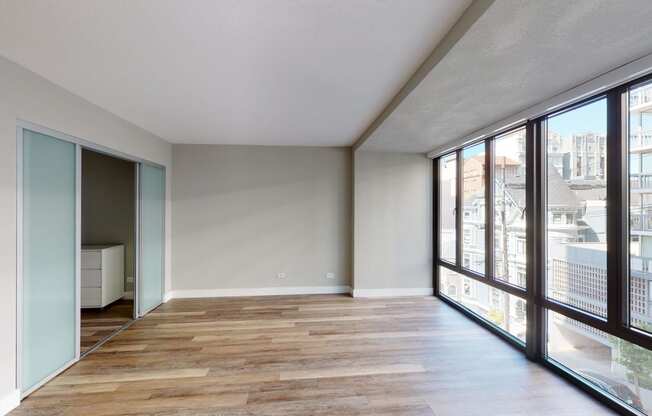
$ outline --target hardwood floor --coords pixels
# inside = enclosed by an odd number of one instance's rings
[[[210,416],[407,415],[514,415],[597,416],[614,414],[585,394],[541,367],[526,360],[522,354],[446,305],[433,298],[356,299],[337,295],[313,296],[172,300],[136,323],[26,399],[11,415],[199,415]]]
[[[83,354],[108,337],[132,320],[133,314],[133,301],[129,300],[119,300],[101,309],[81,309],[81,322],[80,351]]]

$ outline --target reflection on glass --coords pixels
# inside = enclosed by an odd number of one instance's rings
[[[463,200],[462,223],[463,253],[462,266],[467,269],[484,274],[485,270],[485,176],[485,143],[480,144],[465,148],[462,153],[463,159]]]
[[[584,106],[548,118],[546,139],[547,155],[547,213],[546,224],[547,262],[547,296],[551,298],[599,316],[607,317],[606,226],[606,99],[600,99]]]
[[[439,162],[439,194],[440,248],[440,258],[455,264],[456,259],[456,249],[455,245],[456,239],[456,214],[455,210],[456,204],[456,172],[457,166],[455,153],[447,156],[442,157]]]
[[[578,374],[591,384],[645,414],[652,412],[652,352],[616,337],[612,336],[559,314],[548,310],[547,329],[548,334],[547,349],[548,357]]]
[[[459,274],[444,267],[439,267],[439,288],[441,294],[462,305],[490,323],[524,342],[526,331],[526,301],[510,294]]]
[[[526,287],[526,188],[525,173],[526,169],[525,154],[525,129],[521,128],[498,137],[494,141],[494,181],[493,185],[494,201],[494,272],[497,279],[522,287]]]
[[[631,325],[652,333],[652,325],[650,283],[652,279],[652,83],[630,89],[629,96],[629,167],[630,188],[629,192],[630,246],[630,257],[629,261],[630,277],[630,311]]]

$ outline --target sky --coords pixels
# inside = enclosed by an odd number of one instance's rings
[[[463,158],[467,158],[472,157],[479,154],[484,153],[485,147],[484,141],[480,143],[463,149]]]
[[[574,133],[583,133],[590,132],[603,135],[606,135],[606,121],[607,117],[606,106],[606,99],[601,99],[585,106],[548,118],[548,127],[550,131],[558,133],[565,138],[570,136]],[[464,158],[472,157],[479,154],[484,153],[484,142],[480,144],[465,148],[463,154]]]
[[[555,132],[559,134],[564,138],[569,137],[574,133],[583,133],[590,132],[603,135],[606,135],[607,112],[606,111],[606,99],[601,99],[585,106],[548,118],[548,127],[551,132]],[[463,158],[469,158],[484,153],[484,142],[463,149]]]
[[[606,135],[606,121],[607,117],[606,106],[606,99],[602,99],[585,106],[552,117],[548,119],[548,129],[557,133],[564,137],[570,136],[574,133],[580,133],[591,132],[599,134]]]

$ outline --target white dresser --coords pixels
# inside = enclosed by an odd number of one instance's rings
[[[123,297],[124,293],[124,245],[83,245],[81,253],[81,308],[101,308]]]

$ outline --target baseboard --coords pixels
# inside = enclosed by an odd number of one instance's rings
[[[133,291],[125,291],[123,295],[122,299],[129,300],[133,300]]]
[[[415,296],[432,296],[434,292],[433,288],[394,288],[372,289],[352,289],[348,286],[323,286],[321,287],[282,287],[260,288],[208,289],[174,290],[165,293],[163,300],[164,303],[172,299],[195,298],[242,297],[253,296],[304,295],[313,294],[352,294],[353,297],[392,297]]]
[[[0,416],[4,416],[14,409],[19,406],[20,402],[20,391],[17,389],[1,397],[0,398]]]
[[[348,286],[318,286],[314,287],[282,287],[260,288],[245,288],[223,289],[206,289],[184,290],[174,290],[166,293],[164,297],[164,302],[170,299],[191,298],[231,297],[262,296],[287,295],[329,294],[349,294],[352,289]]]
[[[163,297],[163,303],[167,303],[168,301],[172,299],[172,295],[173,293],[172,291],[168,291],[167,293],[166,291]]]
[[[353,289],[352,294],[353,297],[391,297],[414,296],[432,296],[434,292],[433,288],[384,288],[382,289]]]

